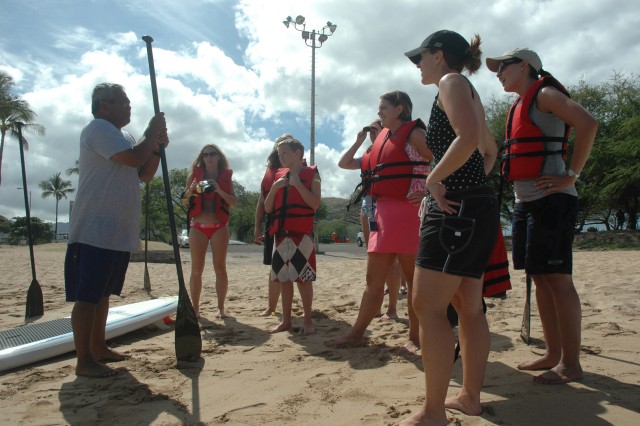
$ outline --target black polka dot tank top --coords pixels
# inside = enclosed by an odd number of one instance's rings
[[[457,137],[444,111],[437,106],[438,96],[436,96],[432,108],[426,134],[426,141],[434,156],[432,171],[442,158],[453,141]],[[484,169],[484,163],[483,158],[478,149],[476,148],[471,156],[463,166],[454,172],[442,181],[448,191],[452,191],[461,190],[488,184]]]

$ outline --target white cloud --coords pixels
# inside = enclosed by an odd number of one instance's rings
[[[166,113],[172,143],[167,151],[169,168],[189,167],[198,148],[207,143],[216,143],[225,151],[235,172],[233,177],[250,190],[257,190],[274,138],[290,131],[308,146],[309,132],[311,49],[305,45],[300,33],[281,24],[287,16],[305,15],[308,30],[320,30],[330,19],[338,29],[316,53],[316,160],[323,178],[323,195],[347,197],[358,182],[358,172],[338,170],[336,163],[343,150],[352,144],[357,130],[375,118],[380,94],[397,89],[408,92],[414,103],[414,117],[426,119],[437,89],[420,85],[418,70],[402,54],[418,45],[429,33],[444,28],[456,30],[469,39],[475,33],[482,35],[484,55],[496,55],[516,46],[527,46],[539,52],[545,68],[569,86],[583,78],[590,82],[604,82],[613,71],[636,72],[640,47],[640,19],[635,0],[618,1],[614,7],[606,0],[577,3],[571,0],[525,1],[400,0],[393,2],[362,0],[325,0],[295,1],[231,0],[174,2],[170,0],[67,2],[64,13],[48,2],[21,10],[21,0],[8,0],[8,17],[0,19],[5,29],[0,37],[0,68],[15,77],[17,93],[27,100],[47,129],[46,137],[28,135],[32,148],[26,156],[29,185],[33,194],[34,216],[53,221],[54,200],[41,200],[36,183],[72,166],[77,156],[79,131],[91,119],[89,101],[92,88],[102,80],[123,83],[132,102],[133,114],[128,130],[139,137],[153,112],[145,46],[140,37],[148,31],[155,39],[153,46],[161,109]],[[8,140],[3,162],[0,192],[0,214],[9,217],[24,215],[19,164],[16,141]],[[494,75],[483,68],[472,80],[483,99],[504,96]],[[18,24],[25,21],[21,13],[30,13],[30,26],[26,29]],[[67,202],[61,204],[61,220],[66,220]]]

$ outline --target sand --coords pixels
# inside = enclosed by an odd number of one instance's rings
[[[112,347],[131,356],[129,360],[112,364],[120,373],[111,379],[76,378],[73,353],[0,374],[0,423],[40,425],[79,424],[129,425],[218,424],[241,425],[389,425],[417,410],[423,401],[424,387],[421,358],[401,349],[407,335],[407,321],[373,322],[369,329],[370,344],[361,348],[331,349],[324,343],[343,334],[355,320],[364,283],[365,250],[331,244],[318,259],[319,277],[314,286],[314,317],[318,333],[312,337],[287,332],[271,335],[265,330],[279,322],[277,317],[262,318],[258,314],[266,308],[267,267],[261,264],[261,254],[254,246],[236,247],[228,255],[229,288],[226,320],[214,320],[216,306],[212,267],[208,265],[202,308],[203,361],[188,368],[176,368],[173,330],[146,328],[109,341]],[[639,289],[640,253],[636,251],[584,251],[575,253],[574,277],[583,307],[582,364],[586,374],[582,381],[560,386],[534,385],[531,373],[516,370],[517,363],[544,353],[541,328],[534,303],[532,322],[532,345],[526,346],[519,337],[524,300],[524,274],[511,270],[513,289],[505,300],[487,299],[492,344],[482,397],[483,415],[474,418],[451,410],[448,414],[453,425],[640,425],[640,330]],[[24,324],[25,299],[31,276],[28,247],[0,246],[0,317],[2,330]],[[72,306],[64,301],[63,260],[66,246],[62,243],[35,246],[37,276],[45,297],[45,314],[38,322],[68,315]],[[149,264],[151,296],[177,295],[178,283],[175,264]],[[122,298],[112,298],[112,307],[150,298],[143,288],[144,263],[131,263]],[[450,394],[456,393],[461,381],[461,365],[457,362],[450,384]],[[300,300],[297,291],[294,301],[294,326],[302,325]],[[406,297],[401,295],[399,313],[406,318]],[[188,282],[188,251],[183,251],[183,268]]]

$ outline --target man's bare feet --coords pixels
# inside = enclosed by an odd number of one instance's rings
[[[399,318],[396,311],[387,311],[385,314],[380,317],[379,321],[383,321],[396,320]]]
[[[461,412],[466,415],[471,416],[478,416],[482,414],[482,407],[479,400],[475,401],[471,401],[470,398],[467,398],[460,394],[450,398],[445,399],[445,408],[453,409]]]
[[[289,323],[281,322],[278,326],[268,329],[268,332],[273,334],[276,333],[286,331],[291,329],[291,323]]]
[[[563,365],[559,365],[533,378],[534,382],[539,384],[552,385],[563,384],[580,380],[583,376],[583,372],[581,367],[570,369]]]
[[[356,338],[350,334],[344,336],[335,340],[330,341],[326,342],[326,345],[333,348],[341,348],[353,346],[360,346],[364,344],[366,340],[362,337]]]
[[[396,426],[418,426],[422,425],[429,426],[444,426],[448,424],[448,421],[446,417],[446,412],[443,417],[435,418],[429,418],[422,408],[421,410],[417,412],[411,416],[393,425]]]
[[[227,318],[227,316],[223,308],[219,308],[218,311],[215,316],[216,319],[223,319]]]
[[[534,371],[539,370],[547,370],[551,369],[557,365],[560,360],[560,355],[552,355],[545,352],[545,355],[539,358],[532,361],[529,361],[518,364],[517,367],[520,370]]]
[[[112,369],[107,366],[96,361],[92,361],[86,363],[82,365],[78,364],[74,373],[78,376],[93,378],[101,378],[110,377],[116,375],[117,371]]]
[[[100,350],[92,351],[92,357],[99,362],[117,362],[129,359],[129,356],[124,354],[119,353],[108,347],[105,347]]]
[[[276,316],[276,311],[269,308],[267,308],[258,315],[262,317]]]

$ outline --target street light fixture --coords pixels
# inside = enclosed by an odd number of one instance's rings
[[[310,140],[310,165],[315,165],[315,52],[316,48],[320,48],[337,29],[337,25],[329,21],[320,31],[314,29],[310,32],[305,29],[305,16],[299,15],[293,20],[290,15],[282,22],[288,29],[292,23],[293,28],[301,32],[302,37],[306,45],[312,48],[312,63],[311,70],[312,74],[311,83],[311,117]],[[324,32],[328,30],[328,33]]]

